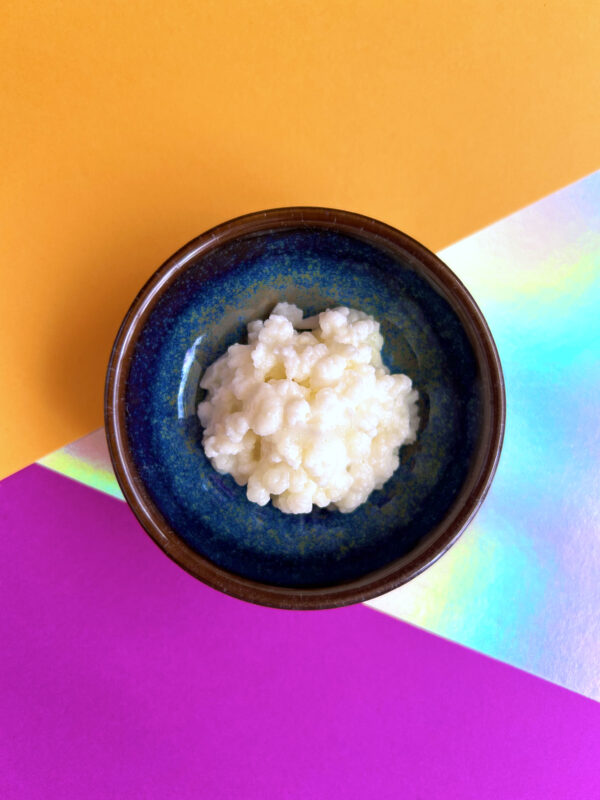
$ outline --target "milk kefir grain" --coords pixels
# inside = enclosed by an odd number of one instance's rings
[[[247,486],[247,499],[262,506],[270,501],[285,513],[309,513],[314,505],[350,512],[366,501],[372,491],[382,487],[399,465],[399,447],[414,441],[418,424],[417,395],[408,376],[390,373],[381,360],[382,339],[378,322],[363,312],[343,307],[327,310],[310,319],[303,319],[303,312],[294,305],[279,302],[267,320],[248,324],[248,344],[235,344],[206,370],[199,385],[208,392],[197,413],[204,428],[203,443],[205,452],[217,472],[231,474],[238,484]]]

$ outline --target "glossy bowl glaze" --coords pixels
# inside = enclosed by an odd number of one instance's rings
[[[145,529],[166,554],[200,580],[226,593],[260,604],[297,609],[334,607],[368,599],[408,581],[436,560],[457,538],[477,511],[493,478],[502,445],[505,416],[502,370],[492,336],[475,302],[454,274],[430,251],[406,235],[382,223],[357,214],[321,208],[283,208],[243,216],[204,233],[177,252],[151,278],[134,300],[116,338],[107,375],[105,405],[107,437],[115,471],[126,499]],[[309,515],[286,515],[271,506],[260,507],[247,501],[244,488],[213,470],[201,447],[202,431],[196,412],[201,372],[233,343],[243,339],[247,322],[267,315],[277,301],[295,302],[309,315],[339,304],[358,308],[379,319],[384,339],[384,361],[391,370],[408,373],[419,393],[420,427],[416,443],[401,449],[401,465],[386,485],[351,515],[317,508]]]

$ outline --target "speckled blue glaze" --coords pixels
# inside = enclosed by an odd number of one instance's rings
[[[227,570],[261,582],[292,587],[327,585],[359,577],[409,552],[445,514],[464,481],[481,422],[480,388],[475,357],[460,323],[450,306],[412,267],[355,238],[320,229],[297,229],[255,234],[227,244],[189,266],[154,308],[140,337],[131,365],[126,392],[127,434],[137,467],[153,500],[174,530],[196,551]],[[401,450],[401,466],[383,489],[372,494],[369,501],[350,515],[318,508],[308,515],[286,515],[269,505],[261,508],[247,501],[244,488],[213,470],[201,447],[202,430],[195,411],[202,394],[197,385],[202,371],[231,344],[244,339],[247,321],[266,316],[277,301],[296,302],[308,315],[342,303],[365,311],[380,320],[385,341],[384,362],[393,370],[407,373],[420,393],[421,423],[417,443]]]

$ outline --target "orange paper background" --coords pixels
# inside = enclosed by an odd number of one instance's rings
[[[598,168],[600,151],[600,16],[597,2],[496,2],[492,0],[389,2],[270,0],[180,2],[32,2],[2,2],[0,63],[2,105],[0,211],[3,286],[0,313],[2,385],[0,474],[9,473],[101,424],[104,372],[114,333],[135,292],[163,259],[194,235],[226,218],[258,208],[291,204],[321,204],[359,211],[395,224],[435,250]]]

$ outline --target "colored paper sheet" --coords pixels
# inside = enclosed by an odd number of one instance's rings
[[[252,606],[209,589],[173,564],[145,535],[124,503],[35,465],[5,480],[0,487],[0,516],[4,535],[0,627],[0,795],[4,800],[142,798],[149,800],[213,800],[283,798],[298,800],[430,798],[465,800],[596,798],[600,793],[597,756],[600,745],[600,716],[598,704],[362,606],[319,612],[289,612]]]
[[[507,426],[503,454],[493,487],[479,515],[461,540],[431,568],[405,586],[368,604],[375,608],[593,698],[600,699],[600,535],[600,240],[600,171],[444,250],[440,255],[471,290],[489,322],[501,356],[507,389]],[[119,490],[110,469],[103,432],[98,431],[41,460],[41,464],[119,496]]]

